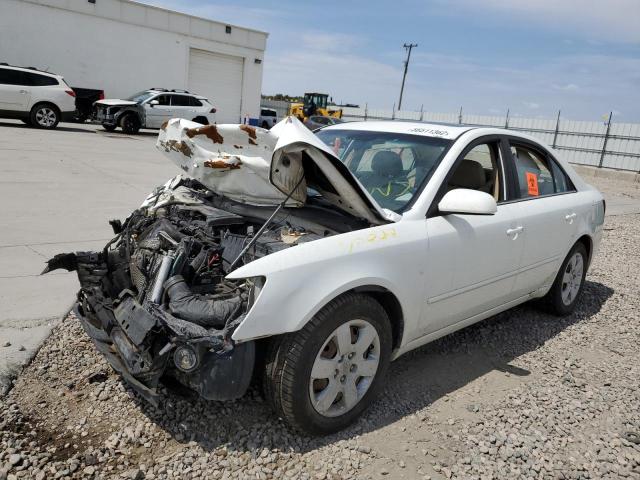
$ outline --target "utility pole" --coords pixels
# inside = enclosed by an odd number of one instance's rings
[[[403,46],[407,52],[407,58],[404,64],[404,71],[403,76],[400,93],[400,96],[398,104],[398,112],[401,108],[402,100],[404,87],[410,59],[411,52],[413,48],[418,46],[418,44],[406,44],[406,42]]]

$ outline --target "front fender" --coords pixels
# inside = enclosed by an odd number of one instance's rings
[[[299,245],[267,256],[250,263],[229,274],[227,278],[234,279],[263,276],[266,281],[248,314],[232,335],[233,340],[242,341],[296,331],[300,329],[324,306],[340,294],[357,287],[374,285],[389,290],[400,302],[405,323],[405,332],[419,320],[424,296],[424,273],[423,262],[426,251],[426,225],[424,221],[402,221],[395,224],[375,227],[339,235]]]

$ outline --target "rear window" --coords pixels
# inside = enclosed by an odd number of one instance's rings
[[[275,117],[276,116],[276,112],[271,110],[267,110],[263,109],[262,111],[261,109],[261,116],[271,116]]]

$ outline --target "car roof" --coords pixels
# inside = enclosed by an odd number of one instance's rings
[[[34,67],[23,67],[11,65],[4,63],[0,63],[0,68],[5,68],[15,70],[23,71],[31,73],[35,73],[56,78],[61,78],[61,75],[51,72],[43,71],[38,69]]]
[[[401,133],[423,136],[455,139],[464,133],[478,127],[459,125],[397,121],[362,121],[358,122],[347,122],[335,124],[327,127],[322,130],[354,130],[378,132]]]

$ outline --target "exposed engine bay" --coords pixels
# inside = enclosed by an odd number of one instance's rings
[[[273,207],[256,207],[232,201],[211,191],[195,180],[178,176],[151,194],[144,203],[123,222],[111,221],[115,236],[101,252],[80,252],[57,255],[49,261],[44,273],[60,268],[77,271],[81,286],[75,311],[86,331],[113,366],[149,401],[156,403],[156,388],[163,374],[170,375],[205,398],[220,400],[237,398],[245,392],[251,379],[255,354],[254,342],[234,344],[230,336],[251,306],[256,282],[261,279],[235,280],[224,279],[229,270],[274,252],[341,232],[365,227],[366,223],[319,205],[284,209],[273,219],[258,238],[253,237],[273,211]]]

